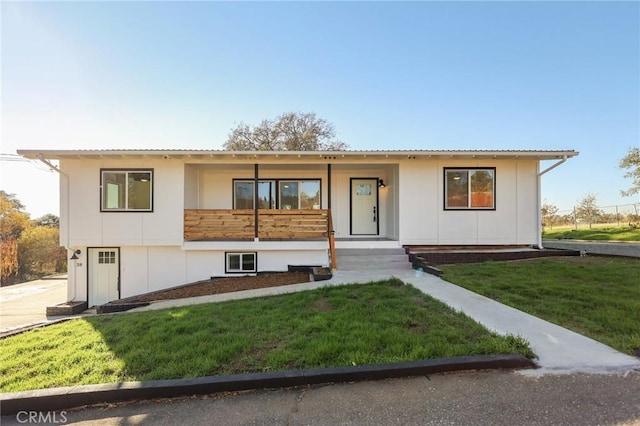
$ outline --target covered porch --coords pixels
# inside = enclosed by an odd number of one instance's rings
[[[399,222],[398,205],[398,164],[389,162],[370,163],[354,162],[335,164],[324,159],[301,157],[297,162],[283,161],[274,162],[272,156],[267,163],[253,163],[246,161],[215,163],[185,163],[184,216],[184,242],[190,246],[207,242],[240,241],[264,242],[309,241],[328,241],[334,236],[337,246],[354,247],[398,247]],[[368,204],[356,205],[368,195]]]

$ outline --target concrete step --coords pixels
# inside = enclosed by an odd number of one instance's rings
[[[407,255],[402,248],[392,249],[341,249],[336,251],[336,256],[337,268],[340,270],[403,270],[412,269]]]
[[[365,261],[388,262],[408,262],[409,258],[407,254],[397,255],[343,255],[337,254],[336,257],[339,261],[340,260],[347,262],[361,262]]]
[[[337,264],[337,270],[344,271],[364,271],[381,270],[385,271],[394,270],[411,270],[412,266],[409,262],[403,263],[369,263],[361,265],[349,264],[341,264],[339,261]]]
[[[365,249],[359,248],[355,249],[349,248],[343,248],[339,249],[336,249],[336,256],[348,256],[371,255],[406,255],[404,248],[379,248]]]

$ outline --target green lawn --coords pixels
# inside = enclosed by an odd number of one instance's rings
[[[595,339],[628,354],[634,354],[640,347],[640,259],[600,257],[565,257],[513,262],[491,262],[480,264],[464,264],[441,266],[446,280],[511,306]]]
[[[516,353],[535,357],[525,340],[515,336],[499,337],[463,315],[455,312],[442,303],[397,280],[391,280],[364,285],[348,285],[286,295],[138,313],[100,316],[74,320],[0,340],[0,390],[4,392],[95,383],[195,377],[236,373],[394,362],[478,354]]]
[[[640,228],[634,228],[627,226],[599,225],[593,225],[593,229],[585,228],[580,228],[576,230],[572,227],[554,227],[553,229],[547,228],[542,235],[544,239],[568,239],[610,241],[640,241]]]

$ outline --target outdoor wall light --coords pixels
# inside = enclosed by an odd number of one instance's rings
[[[76,249],[78,250],[75,250],[70,260],[75,260],[79,259],[78,255],[82,254],[80,249]]]
[[[383,188],[387,186],[385,184],[383,180],[384,179],[380,179],[379,178],[378,183],[379,188]]]

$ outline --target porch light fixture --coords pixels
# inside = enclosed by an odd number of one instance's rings
[[[385,184],[383,180],[384,179],[380,179],[379,178],[378,183],[379,188],[383,188],[387,186]]]
[[[75,250],[70,260],[75,260],[79,259],[78,255],[82,254],[80,249],[76,249],[78,250]]]

